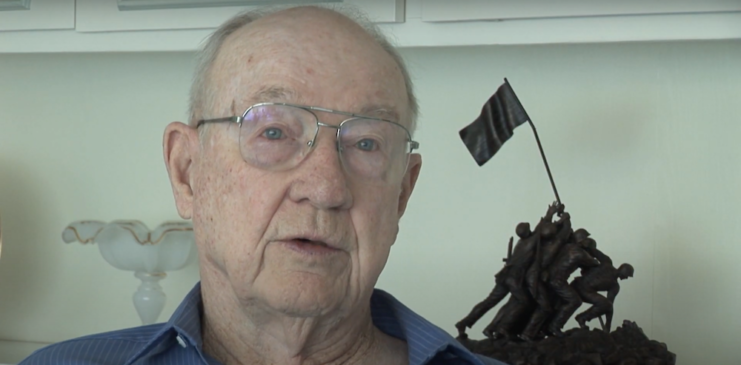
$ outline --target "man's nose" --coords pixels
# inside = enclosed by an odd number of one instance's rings
[[[348,209],[352,204],[352,195],[348,184],[349,182],[341,162],[336,139],[336,130],[332,128],[320,128],[312,150],[302,163],[296,169],[294,178],[289,195],[291,199],[297,202],[307,201],[318,209]]]

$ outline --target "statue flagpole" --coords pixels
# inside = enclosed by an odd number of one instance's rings
[[[532,129],[543,161],[555,196],[558,203],[561,204],[560,196],[559,196],[547,159],[536,129],[531,119],[522,105],[517,95],[513,92],[512,94],[517,102],[521,107],[526,117],[528,122]],[[511,86],[506,78],[504,78],[505,83],[511,88]]]

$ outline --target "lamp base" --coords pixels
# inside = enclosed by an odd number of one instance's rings
[[[166,300],[166,296],[158,282],[166,277],[166,273],[162,272],[149,273],[140,271],[136,271],[134,276],[143,281],[133,296],[133,301],[138,314],[141,320],[143,325],[152,324],[156,322],[164,307]]]

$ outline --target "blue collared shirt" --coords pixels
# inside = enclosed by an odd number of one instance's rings
[[[202,351],[201,323],[202,306],[200,282],[190,291],[168,322],[99,334],[74,339],[55,344],[39,350],[18,365],[78,365],[109,364],[142,365],[146,364],[177,365],[203,364],[220,365],[217,361]],[[471,353],[447,333],[415,313],[386,292],[376,289],[371,298],[371,310],[373,323],[380,330],[389,335],[407,341],[410,365],[505,365],[498,361]]]

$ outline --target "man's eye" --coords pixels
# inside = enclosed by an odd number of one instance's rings
[[[356,147],[361,150],[364,151],[373,151],[377,149],[377,142],[373,140],[369,139],[362,139],[356,143]]]
[[[273,140],[283,139],[283,132],[281,129],[272,127],[274,128],[266,128],[262,135],[268,139]]]

